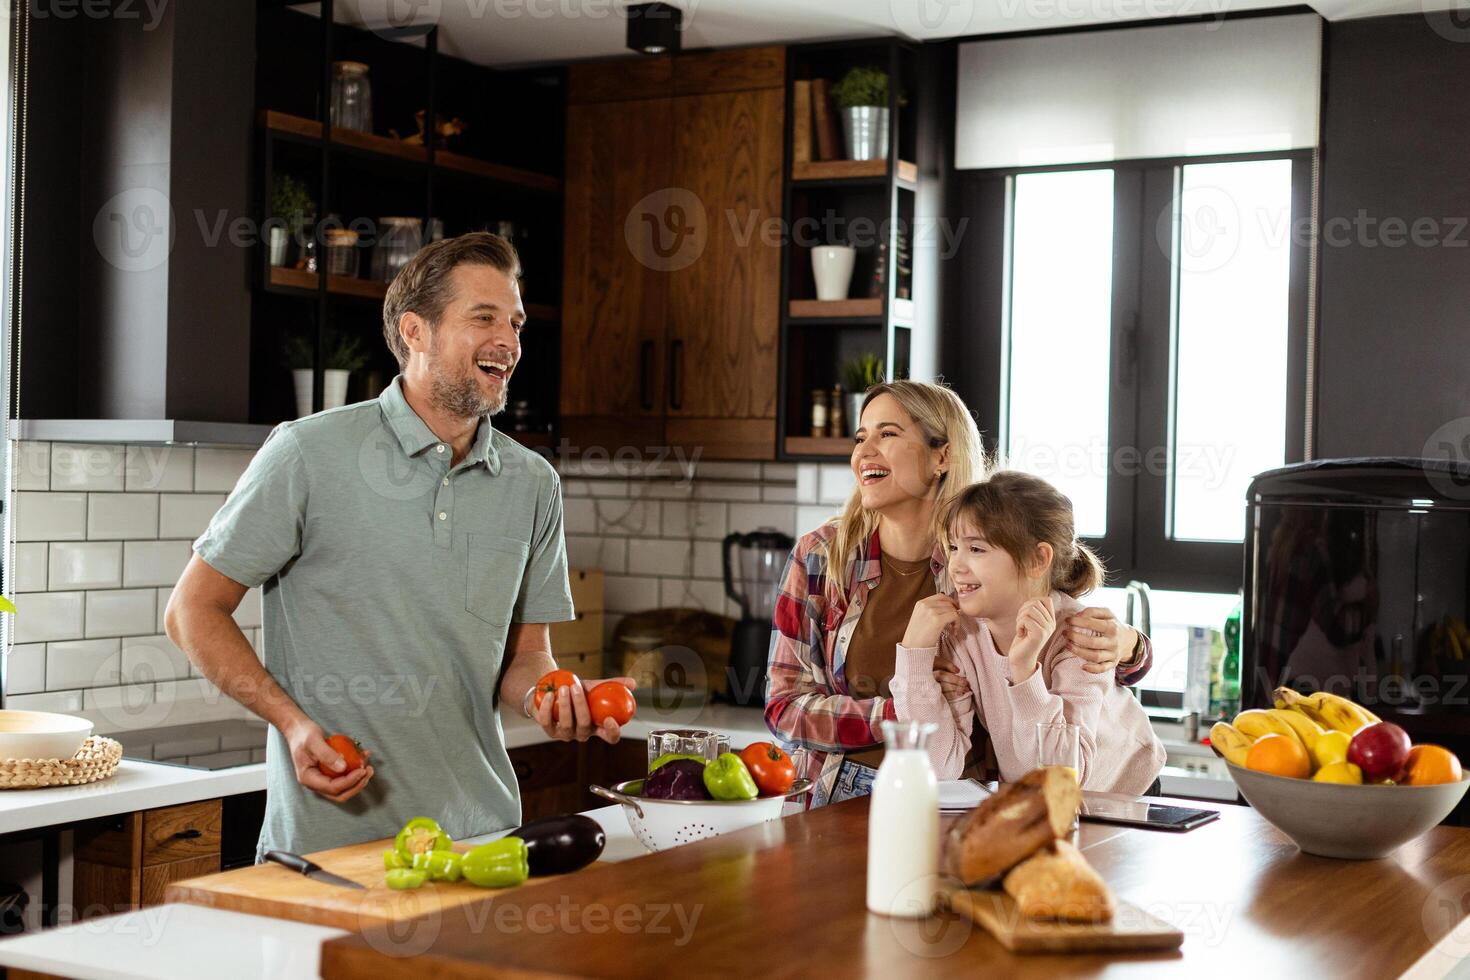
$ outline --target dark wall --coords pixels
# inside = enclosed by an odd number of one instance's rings
[[[1427,438],[1443,423],[1470,415],[1470,180],[1470,103],[1465,86],[1470,70],[1470,32],[1451,40],[1435,31],[1436,21],[1419,14],[1326,24],[1322,172],[1322,227],[1316,441],[1317,457],[1381,454],[1422,455]],[[1395,218],[1410,229],[1420,219],[1422,245],[1384,222]]]

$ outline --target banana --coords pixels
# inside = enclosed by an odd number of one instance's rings
[[[1326,730],[1303,713],[1288,709],[1272,709],[1270,713],[1290,726],[1310,755],[1316,757],[1316,744],[1319,738],[1326,734]]]
[[[1274,692],[1274,697],[1285,702],[1291,710],[1300,712],[1326,730],[1340,730],[1352,735],[1367,725],[1379,722],[1379,717],[1367,709],[1341,696],[1326,691],[1305,695],[1286,687],[1279,687]]]
[[[1296,741],[1305,749],[1307,748],[1294,727],[1286,722],[1275,709],[1252,709],[1239,713],[1232,722],[1233,726],[1253,741],[1267,734],[1282,734]]]
[[[1437,625],[1437,629],[1442,629],[1448,641],[1449,649],[1455,660],[1459,661],[1464,659],[1465,652],[1459,634],[1455,629],[1452,620],[1450,626],[1443,623]]]
[[[1209,736],[1211,747],[1223,758],[1234,765],[1243,766],[1253,740],[1230,724],[1222,721],[1215,724],[1211,729]]]

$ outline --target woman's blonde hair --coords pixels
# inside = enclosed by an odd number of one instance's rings
[[[947,470],[938,477],[933,532],[936,542],[942,527],[939,517],[943,507],[954,494],[985,477],[988,467],[979,432],[971,412],[951,389],[942,384],[905,380],[876,384],[866,392],[861,408],[883,393],[892,396],[918,425],[930,447],[949,446]],[[834,574],[844,568],[855,549],[868,540],[878,525],[879,514],[862,506],[860,487],[855,486],[843,509],[827,523],[836,529],[822,553],[829,597],[838,597],[847,585]],[[860,418],[852,420],[855,429],[860,423]]]
[[[1008,553],[1023,570],[1034,564],[1037,544],[1045,541],[1053,551],[1047,591],[1058,591],[1077,598],[1102,585],[1106,572],[1100,558],[1088,547],[1076,539],[1071,500],[1042,478],[1017,471],[994,471],[985,481],[963,489],[949,498],[940,517],[946,542],[952,540],[964,522],[978,529],[991,545]]]

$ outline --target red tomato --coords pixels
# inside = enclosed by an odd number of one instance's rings
[[[593,723],[600,727],[609,717],[619,725],[626,725],[636,713],[636,702],[631,692],[624,684],[616,681],[605,681],[593,687],[588,693],[587,698]]]
[[[339,772],[328,775],[341,776],[361,768],[366,764],[359,745],[347,735],[338,733],[331,736],[327,739],[327,744],[344,758],[345,768]]]
[[[746,747],[739,754],[754,779],[761,796],[782,795],[789,791],[795,780],[795,769],[793,761],[787,753],[770,742],[756,742]]]
[[[552,713],[553,722],[559,721],[559,710],[556,702],[557,698],[556,691],[562,687],[569,687],[580,684],[580,680],[573,672],[562,669],[557,669],[546,674],[537,681],[535,688],[534,707],[539,709],[544,697],[550,696],[553,702]]]

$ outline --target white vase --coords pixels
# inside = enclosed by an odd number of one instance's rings
[[[822,301],[842,300],[847,298],[854,267],[856,251],[852,246],[818,246],[812,249],[812,262],[817,298]]]
[[[324,389],[323,410],[339,407],[345,404],[348,378],[350,371],[341,369],[326,369],[324,373]]]
[[[293,369],[292,373],[298,417],[304,417],[312,413],[313,373],[311,369]]]
[[[287,249],[289,242],[289,236],[287,227],[274,225],[269,228],[269,243],[268,247],[269,263],[272,267],[282,267],[286,265]]]

